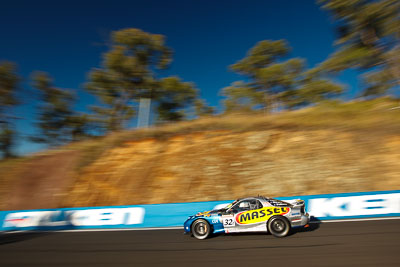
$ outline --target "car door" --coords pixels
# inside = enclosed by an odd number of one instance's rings
[[[256,199],[246,199],[239,202],[232,206],[228,212],[228,214],[222,217],[224,227],[227,232],[243,232],[262,231],[266,231],[266,224],[264,219],[263,221],[263,215],[265,216],[262,211],[263,205]]]

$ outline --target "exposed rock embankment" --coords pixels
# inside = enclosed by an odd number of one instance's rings
[[[125,143],[121,146],[107,151],[97,160],[85,168],[77,178],[64,203],[68,206],[117,205],[128,204],[200,201],[237,198],[242,196],[262,194],[272,196],[281,196],[358,191],[385,190],[400,188],[400,136],[388,136],[384,139],[377,140],[352,132],[344,132],[327,130],[288,131],[276,130],[236,133],[225,131],[211,131],[177,136],[164,140],[149,139]]]

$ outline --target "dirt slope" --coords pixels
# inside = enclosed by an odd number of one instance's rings
[[[397,102],[380,100],[375,102],[361,102],[311,109],[268,116],[262,114],[219,117],[168,125],[151,129],[116,133],[107,137],[69,145],[58,150],[44,152],[38,155],[20,159],[0,162],[0,208],[4,210],[85,206],[138,204],[231,199],[244,196],[261,194],[275,197],[296,195],[400,189],[400,110]]]
[[[56,208],[60,207],[68,193],[69,189],[73,184],[74,170],[77,158],[77,152],[73,151],[63,152],[54,155],[44,155],[35,157],[13,168],[13,181],[9,186],[8,192],[4,194],[7,198],[3,200],[3,209],[12,210],[29,209]]]
[[[400,187],[400,136],[391,136],[379,141],[366,138],[353,133],[326,130],[288,131],[270,130],[240,133],[220,132],[219,131],[190,134],[175,137],[162,141],[151,139],[135,142],[127,142],[122,146],[108,151],[92,164],[85,167],[67,198],[65,205],[112,205],[230,199],[243,196],[262,194],[272,196],[278,196],[376,190],[387,190]]]

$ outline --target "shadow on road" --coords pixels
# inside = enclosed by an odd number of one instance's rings
[[[39,232],[35,231],[37,232],[14,232],[0,233],[0,246],[18,242],[20,242],[28,240],[39,237],[41,236],[51,234],[48,232]]]
[[[318,219],[312,216],[311,215],[310,222],[307,227],[303,227],[293,228],[287,236],[291,236],[297,234],[297,233],[310,232],[315,231],[319,229],[322,222]],[[244,232],[240,233],[231,233],[228,235],[233,236],[254,236],[261,235],[264,233],[260,232]],[[223,233],[219,234],[215,234],[211,235],[206,239],[210,239],[215,238],[219,236],[224,235]]]
[[[308,227],[301,227],[293,229],[289,235],[293,235],[297,233],[307,232],[311,232],[316,230],[319,229],[319,228],[322,223],[320,220],[312,216],[311,215],[310,222],[308,225]]]

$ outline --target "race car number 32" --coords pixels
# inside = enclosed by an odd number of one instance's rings
[[[223,226],[229,227],[230,226],[234,226],[234,221],[233,217],[225,217],[227,218],[223,218]]]

